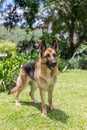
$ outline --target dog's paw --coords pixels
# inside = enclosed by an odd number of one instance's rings
[[[20,106],[21,104],[17,102],[16,105],[16,106]]]
[[[42,110],[42,115],[43,117],[47,117],[47,110],[45,109]]]
[[[47,117],[47,113],[42,113],[42,117]]]
[[[32,101],[36,104],[37,104],[41,103],[37,100]]]
[[[56,108],[52,105],[48,107],[50,107],[50,110],[55,110]]]

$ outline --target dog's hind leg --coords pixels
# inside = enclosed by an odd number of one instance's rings
[[[15,86],[15,87],[10,90],[9,90],[8,94],[14,94],[15,92],[15,103],[18,107],[20,104],[18,98],[21,91],[20,90],[21,86]]]
[[[15,103],[18,107],[20,105],[19,101],[18,97],[19,99],[19,96],[20,92],[24,90],[24,89],[27,85],[27,81],[26,79],[24,83],[21,78],[20,81],[17,85],[17,86],[12,89],[11,92],[11,94],[14,90],[15,89],[16,89],[15,94]]]
[[[10,89],[8,94],[12,94],[15,93],[15,104],[18,105],[19,105],[19,101],[18,98],[20,93],[27,85],[29,81],[29,77],[24,70],[21,70],[18,78],[17,77],[17,82],[16,87],[12,88],[11,91]]]
[[[19,106],[20,105],[18,97],[19,97],[20,91],[17,91],[15,94],[15,102],[16,106]]]

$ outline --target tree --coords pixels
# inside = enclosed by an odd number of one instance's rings
[[[48,24],[51,20],[52,22],[52,34],[55,35],[56,33],[60,33],[64,34],[66,31],[68,34],[68,45],[70,58],[72,56],[75,50],[77,45],[75,47],[74,40],[74,35],[76,34],[78,41],[77,40],[78,44],[83,41],[87,41],[87,27],[86,29],[87,23],[87,2],[86,0],[80,1],[82,0],[68,0],[70,1],[64,0],[49,0],[51,1],[46,0],[46,4],[44,4],[45,8],[50,10],[50,16],[46,18],[46,22],[48,22]]]
[[[65,33],[68,33],[67,43],[68,43],[69,54],[70,58],[73,54],[76,48],[79,44],[80,42],[87,41],[87,27],[86,29],[87,23],[87,0],[68,0],[33,0],[15,0],[16,4],[22,7],[24,7],[24,18],[26,19],[27,23],[29,26],[29,28],[33,29],[32,26],[32,25],[35,21],[35,19],[42,19],[47,30],[47,35],[54,36],[58,33],[60,35],[64,36]],[[76,46],[74,41],[75,41],[74,37],[76,33],[77,40],[77,42]]]
[[[35,21],[36,15],[38,12],[39,4],[40,0],[15,0],[16,6],[18,4],[20,7],[24,7],[24,17],[26,21],[29,26],[29,28],[33,29],[32,26],[32,25]]]
[[[26,24],[30,25],[29,26],[29,28],[33,29],[32,26],[32,25],[35,21],[35,18],[38,11],[39,5],[39,0],[32,0],[34,1],[28,0],[15,0],[15,7],[8,9],[10,10],[6,12],[7,15],[5,17],[5,21],[4,26],[8,29],[6,30],[10,30],[15,26],[16,26],[18,22],[21,22],[21,15],[20,17],[17,13],[17,8],[21,7],[24,8],[24,18],[22,18],[26,20]]]
[[[35,21],[36,14],[38,13],[39,4],[39,0],[31,0],[33,1],[29,0],[25,0],[25,4],[27,8],[27,10],[28,11],[24,12],[24,16],[27,21],[27,23],[28,23],[30,28],[32,28],[32,25]]]
[[[19,14],[18,16],[16,9],[16,5],[12,10],[8,10],[10,11],[5,13],[8,15],[6,15],[4,19],[5,19],[4,26],[5,26],[7,30],[11,31],[11,29],[13,29],[16,25],[17,23],[20,19]]]

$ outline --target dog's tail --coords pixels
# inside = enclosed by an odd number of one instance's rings
[[[17,92],[18,88],[17,86],[13,88],[8,91],[8,94],[12,94],[16,92]]]

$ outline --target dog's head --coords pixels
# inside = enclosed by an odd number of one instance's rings
[[[57,58],[58,52],[58,48],[56,40],[53,41],[51,45],[53,47],[50,47],[50,48],[46,46],[46,44],[44,40],[43,39],[40,45],[40,55],[42,62],[42,64],[46,64],[46,65],[49,69],[53,70],[54,68],[57,64]]]

